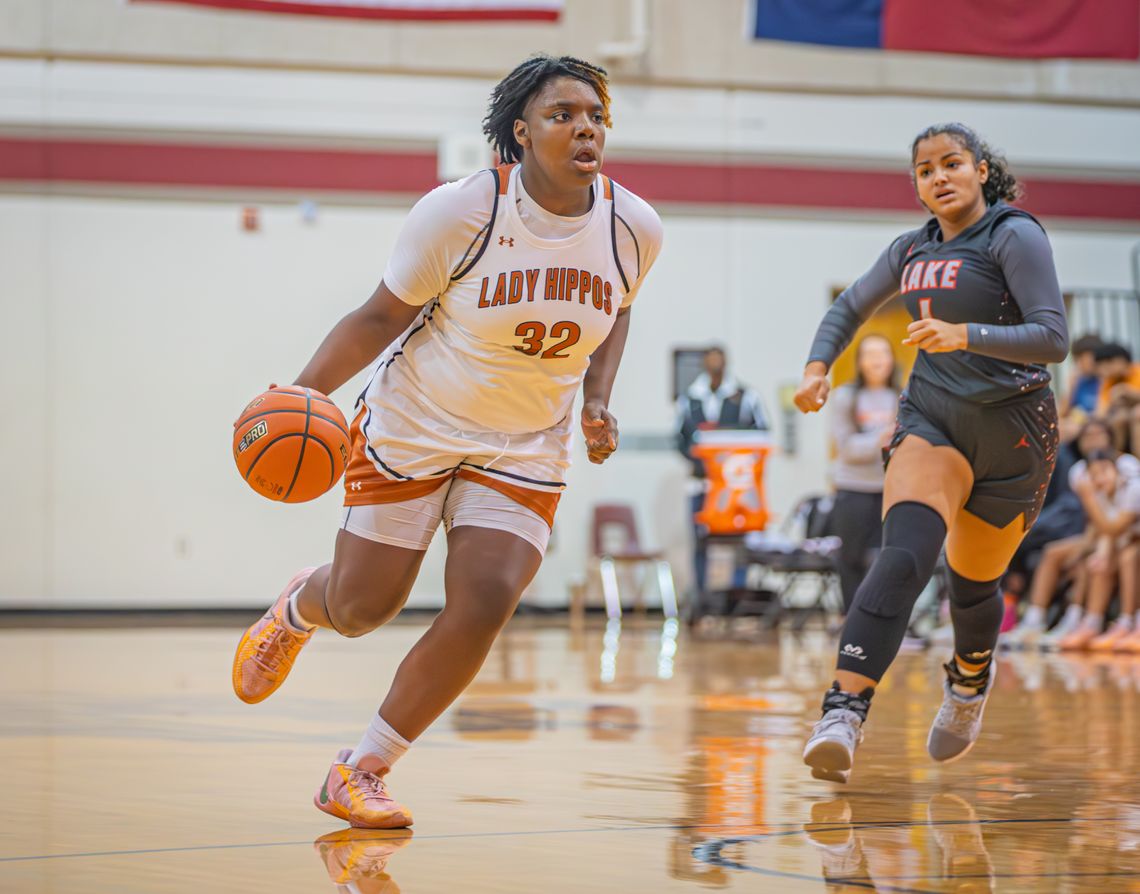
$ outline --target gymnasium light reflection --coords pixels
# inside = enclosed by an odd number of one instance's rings
[[[603,649],[600,661],[600,680],[604,683],[612,683],[616,677],[617,657],[620,647],[621,625],[621,618],[612,618],[607,621],[605,633],[603,639]]]
[[[674,660],[677,650],[677,639],[680,625],[676,618],[667,618],[663,625],[657,667],[657,675],[659,679],[672,679],[674,672]]]

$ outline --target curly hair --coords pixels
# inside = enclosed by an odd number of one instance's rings
[[[533,96],[550,80],[560,77],[571,77],[586,83],[595,90],[603,107],[603,122],[608,127],[612,125],[607,71],[577,58],[569,56],[553,57],[546,54],[536,54],[520,64],[496,85],[491,95],[487,114],[482,123],[482,129],[503,163],[512,163],[521,160],[522,149],[514,138],[514,124],[517,119],[522,118],[526,107]]]
[[[976,164],[983,161],[987,162],[989,171],[987,180],[982,187],[984,197],[987,205],[994,205],[998,200],[1014,201],[1022,196],[1023,191],[1010,169],[1004,155],[991,148],[974,130],[963,124],[953,122],[933,125],[925,129],[916,136],[911,146],[911,163],[913,168],[919,143],[924,140],[943,134],[948,136],[973,155]]]

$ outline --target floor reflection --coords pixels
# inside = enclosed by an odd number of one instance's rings
[[[935,766],[925,754],[926,732],[941,699],[940,653],[902,655],[878,693],[851,781],[845,787],[812,780],[799,755],[831,673],[835,641],[821,628],[794,634],[740,629],[718,638],[699,638],[675,623],[633,615],[618,625],[599,619],[576,631],[557,621],[511,623],[473,685],[393,771],[393,787],[417,815],[416,834],[334,829],[308,803],[332,752],[353,742],[400,659],[424,627],[395,625],[363,641],[316,637],[280,694],[253,708],[235,702],[225,677],[236,633],[216,630],[0,632],[0,785],[7,796],[0,850],[0,890],[32,894],[154,894],[338,890],[352,894],[607,891],[763,890],[787,894],[872,891],[921,894],[1140,894],[1140,659],[1004,654],[982,736],[966,760]]]
[[[400,894],[401,890],[387,870],[390,857],[410,843],[413,835],[412,830],[380,830],[344,829],[325,834],[314,841],[313,846],[328,874],[330,880],[340,891],[355,894]]]

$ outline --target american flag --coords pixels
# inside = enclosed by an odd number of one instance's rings
[[[465,21],[472,22],[495,21],[558,21],[564,4],[562,0],[129,0],[133,3],[164,3],[270,13],[398,21]]]

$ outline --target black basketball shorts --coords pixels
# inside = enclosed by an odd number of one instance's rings
[[[884,452],[884,465],[889,463],[891,455],[909,433],[919,436],[933,445],[953,447],[965,456],[974,472],[974,485],[964,508],[994,527],[1003,528],[1024,512],[1026,531],[1034,524],[1042,506],[1055,464],[1059,440],[1058,415],[1052,390],[1044,388],[997,403],[983,404],[968,401],[928,383],[912,381],[900,399],[896,430],[889,447]]]

